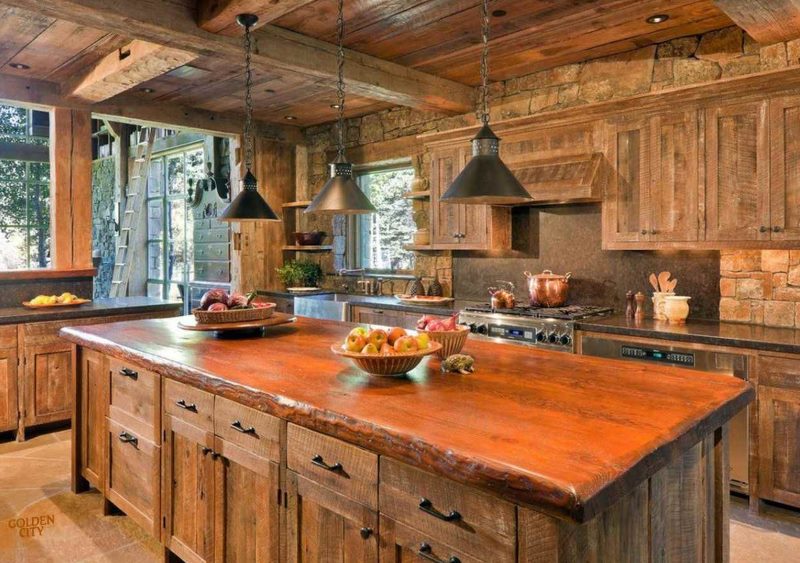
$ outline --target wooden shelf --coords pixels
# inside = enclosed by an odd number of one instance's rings
[[[430,189],[425,191],[413,191],[404,193],[401,197],[408,199],[424,199],[429,198],[431,194]]]
[[[282,246],[283,251],[311,252],[324,252],[331,251],[334,247],[331,245],[292,245]]]
[[[307,208],[311,203],[310,199],[309,201],[297,201],[289,202],[282,204],[281,208]]]
[[[403,249],[410,251],[430,251],[437,250],[431,244],[425,245],[407,244],[409,245],[404,245]]]

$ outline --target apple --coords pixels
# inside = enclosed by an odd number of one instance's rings
[[[350,331],[349,335],[358,335],[363,337],[366,339],[368,335],[369,332],[367,328],[362,326],[359,326],[354,328]]]
[[[397,353],[393,346],[389,344],[388,345],[388,342],[382,345],[380,349],[380,354],[386,356],[390,355],[394,355]]]
[[[219,312],[226,311],[229,309],[227,305],[223,303],[218,302],[210,305],[208,309],[209,312]]]
[[[430,337],[428,333],[421,332],[416,336],[416,340],[419,350],[424,350],[428,348],[430,343]]]
[[[369,332],[367,337],[367,341],[375,346],[379,351],[384,344],[388,342],[388,335],[385,330],[379,329],[374,329]]]
[[[367,343],[365,337],[358,333],[352,333],[347,336],[345,343],[345,349],[350,352],[359,352],[365,347]]]
[[[377,355],[379,352],[378,348],[373,344],[372,343],[368,343],[362,348],[361,352],[362,354],[373,355]]]
[[[388,336],[388,343],[394,345],[398,339],[407,335],[405,329],[398,327],[394,327],[389,330]]]
[[[396,352],[400,353],[404,353],[415,352],[418,348],[418,344],[416,339],[411,336],[405,335],[399,337],[394,343],[394,348]]]

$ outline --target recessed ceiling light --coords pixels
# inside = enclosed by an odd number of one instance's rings
[[[495,17],[503,17],[507,15],[507,13],[505,10],[499,9],[498,10],[494,10],[491,15]]]
[[[147,87],[144,87],[140,89],[140,91],[147,94],[151,94],[155,92],[155,90],[151,88]]]
[[[659,24],[667,21],[671,17],[666,14],[654,14],[646,19],[645,21],[650,24]]]
[[[297,119],[297,117],[292,115],[287,115],[283,117],[287,120],[292,121],[293,121]]]
[[[333,109],[339,109],[341,107],[340,104],[336,103],[330,104],[330,106]]]
[[[11,63],[10,66],[15,69],[20,70],[29,70],[31,66],[21,63]]]

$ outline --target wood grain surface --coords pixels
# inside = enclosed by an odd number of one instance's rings
[[[752,386],[736,379],[672,368],[585,357],[469,338],[464,351],[476,359],[476,373],[466,376],[441,373],[438,359],[428,358],[404,379],[372,379],[327,350],[332,343],[344,339],[352,324],[301,318],[293,326],[274,328],[266,338],[221,339],[177,329],[175,318],[62,329],[62,335],[70,341],[138,364],[166,376],[402,461],[562,518],[585,521],[597,515],[726,422],[754,398]]]

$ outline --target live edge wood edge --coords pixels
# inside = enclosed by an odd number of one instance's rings
[[[563,520],[583,523],[604,512],[618,500],[629,494],[660,469],[669,465],[702,440],[724,426],[731,417],[754,399],[755,393],[751,386],[745,385],[705,418],[690,427],[680,429],[679,435],[659,448],[655,448],[624,472],[587,499],[581,499],[571,488],[554,486],[552,482],[540,480],[530,473],[515,473],[511,467],[472,457],[466,457],[410,436],[375,426],[342,414],[317,408],[294,400],[290,397],[277,395],[233,383],[221,377],[181,363],[115,343],[111,340],[79,328],[66,328],[61,330],[61,336],[77,345],[91,349],[123,361],[129,361],[169,379],[178,381],[359,446],[378,454],[395,458],[460,483],[487,491],[512,502],[527,506]]]

